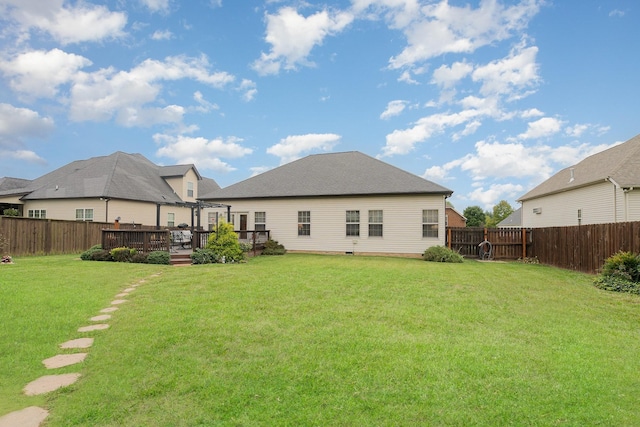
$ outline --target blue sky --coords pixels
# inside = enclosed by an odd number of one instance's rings
[[[640,3],[632,0],[448,0],[255,1],[209,0],[136,0],[124,1],[0,0],[0,176],[33,179],[72,161],[121,151],[142,154],[159,165],[194,163],[202,175],[215,179],[223,187],[309,154],[357,150],[454,190],[451,201],[459,211],[472,204],[488,209],[504,198],[517,208],[517,198],[559,170],[639,133],[637,102],[640,98]]]

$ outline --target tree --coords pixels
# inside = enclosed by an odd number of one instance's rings
[[[466,227],[479,227],[484,225],[486,219],[485,214],[482,209],[478,206],[469,206],[463,211],[463,215],[467,218]]]
[[[514,212],[513,208],[506,200],[502,200],[493,207],[493,213],[492,217],[494,224],[491,226],[495,226],[494,227]]]

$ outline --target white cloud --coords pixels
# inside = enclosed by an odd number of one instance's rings
[[[465,62],[456,62],[449,67],[446,65],[441,66],[433,72],[433,77],[431,82],[445,88],[449,88],[455,86],[457,82],[469,75],[473,70],[473,66]]]
[[[6,146],[13,142],[22,140],[24,138],[43,138],[49,135],[54,129],[54,120],[48,117],[42,117],[35,111],[25,108],[20,108],[4,103],[0,103],[0,146]]]
[[[28,97],[53,97],[57,95],[59,86],[71,82],[82,68],[89,66],[93,63],[83,56],[67,53],[58,49],[53,49],[49,51],[33,51],[22,53],[7,61],[0,61],[0,71],[9,78],[10,88]]]
[[[80,73],[71,88],[70,107],[70,118],[76,121],[107,121],[115,116],[118,123],[127,126],[148,126],[159,123],[175,123],[180,122],[184,113],[184,108],[172,105],[164,107],[148,107],[149,104],[156,102],[162,89],[161,82],[185,79],[191,79],[217,88],[221,88],[234,80],[233,76],[225,72],[210,72],[207,57],[192,58],[181,56],[177,57],[168,57],[163,61],[147,60],[131,70],[117,72],[110,68],[91,73]]]
[[[522,91],[530,88],[537,84],[539,80],[538,69],[536,59],[538,48],[534,46],[525,48],[520,46],[511,51],[507,57],[476,68],[471,75],[474,81],[481,82],[482,86],[480,90],[481,94],[487,96],[498,94],[507,96],[512,99],[518,99],[528,94]]]
[[[558,119],[549,117],[545,117],[536,121],[528,123],[527,131],[517,136],[522,139],[535,139],[540,138],[547,137],[551,136],[560,132],[564,122]]]
[[[190,137],[182,135],[175,136],[164,134],[156,134],[152,137],[156,143],[163,146],[156,151],[158,156],[170,158],[180,164],[195,164],[197,168],[202,170],[207,169],[219,172],[229,172],[235,170],[232,166],[220,159],[224,158],[239,158],[252,153],[252,149],[241,146],[242,139],[235,137],[230,137],[226,139],[218,138],[210,140],[202,137]]]
[[[609,17],[623,17],[625,16],[625,12],[621,10],[617,9],[615,9],[609,12]]]
[[[404,32],[408,45],[401,53],[390,59],[389,66],[394,69],[406,67],[446,53],[470,53],[482,46],[511,37],[514,32],[521,30],[538,11],[542,2],[537,0],[529,0],[513,5],[503,5],[494,0],[485,0],[480,2],[479,7],[474,9],[467,5],[460,7],[450,5],[447,0],[421,6],[418,12],[413,10],[413,16],[394,20],[392,25]],[[415,2],[389,1],[387,2],[376,2],[398,10],[415,9]],[[365,4],[374,2],[356,2]]]
[[[390,118],[401,114],[407,106],[408,102],[403,100],[395,100],[389,102],[384,112],[380,116],[381,119],[385,120]]]
[[[330,151],[340,140],[341,136],[336,134],[307,134],[305,135],[294,135],[281,139],[279,143],[272,146],[267,149],[267,153],[280,157],[281,165],[295,160],[301,157],[303,153],[308,153],[312,151]]]
[[[205,113],[209,112],[213,110],[218,110],[219,106],[206,100],[203,95],[200,91],[196,91],[193,96],[194,99],[200,106],[195,108],[198,112]]]
[[[569,126],[565,128],[565,132],[568,136],[575,137],[580,137],[584,132],[588,130],[591,126],[587,124],[577,124],[573,126]]]
[[[151,35],[151,39],[154,40],[169,40],[173,38],[173,34],[171,31],[167,30],[157,30]]]
[[[247,79],[243,79],[238,89],[239,91],[243,92],[243,99],[246,101],[251,101],[254,99],[258,92],[256,85],[256,83],[251,80]]]
[[[251,167],[250,170],[252,173],[251,172],[251,177],[253,177],[273,169],[272,167],[266,166],[260,166],[256,167]]]
[[[98,42],[103,40],[122,37],[127,20],[126,14],[121,12],[112,12],[105,6],[79,2],[74,5],[69,4],[62,0],[49,0],[45,1],[27,0],[2,0],[0,4],[0,8],[4,7],[4,13],[12,18],[20,26],[17,30],[19,38],[26,38],[29,31],[33,29],[47,33],[57,41],[63,44],[86,42]]]
[[[153,12],[165,12],[169,10],[170,5],[170,1],[168,0],[140,0],[144,6],[145,5],[148,8]]]
[[[307,59],[314,47],[322,44],[326,37],[341,32],[354,18],[350,13],[344,12],[333,13],[326,10],[321,11],[307,17],[299,14],[293,7],[283,7],[275,14],[266,14],[267,25],[265,41],[271,45],[271,49],[269,53],[262,52],[260,58],[253,63],[254,70],[263,75],[279,73],[280,69],[293,70],[300,66],[313,66],[312,62]]]
[[[512,184],[509,183],[505,184],[492,184],[486,190],[483,186],[475,189],[467,195],[468,199],[480,203],[484,209],[489,210],[501,200],[514,199],[523,194],[524,190],[524,186],[517,184]]]

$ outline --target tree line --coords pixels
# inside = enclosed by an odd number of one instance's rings
[[[467,227],[485,227],[490,228],[494,227],[514,212],[514,208],[505,200],[502,200],[490,210],[485,211],[479,206],[468,206],[463,212],[464,217],[467,219],[466,224]]]

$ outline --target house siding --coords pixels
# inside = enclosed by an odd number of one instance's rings
[[[623,204],[622,191],[614,186],[611,182],[603,181],[603,182],[565,192],[545,196],[534,199],[522,201],[522,211],[523,227],[545,227],[582,225],[623,221]],[[578,219],[578,210],[581,210],[582,217],[580,223]],[[533,209],[541,209],[541,214],[534,214]]]
[[[114,222],[116,217],[120,217],[120,223],[132,223],[148,225],[156,225],[157,207],[156,203],[151,203],[111,199],[108,204],[108,219],[107,215],[107,202],[98,198],[89,198],[85,199],[41,200],[31,200],[25,201],[23,210],[24,216],[28,216],[28,210],[35,209],[44,209],[48,219],[75,220],[75,209],[93,209],[93,220],[100,222]],[[191,224],[191,209],[182,207],[161,205],[160,224],[163,228],[167,226],[167,214],[171,212],[175,213],[175,224],[184,223]]]
[[[239,224],[238,213],[246,213],[248,217],[247,229],[251,230],[255,228],[255,212],[266,212],[266,229],[271,230],[271,237],[278,241],[291,251],[301,251],[339,253],[352,252],[359,253],[422,254],[427,247],[445,244],[445,199],[443,195],[423,196],[404,195],[406,196],[377,196],[355,197],[259,199],[222,201],[217,202],[232,205],[231,212],[236,213],[234,228],[238,229]],[[426,209],[438,209],[438,238],[422,238],[422,212]],[[368,237],[368,210],[383,210],[383,237]],[[346,210],[360,210],[360,237],[346,236]],[[311,211],[311,236],[297,236],[298,211]],[[220,214],[226,219],[226,211],[219,210]]]

